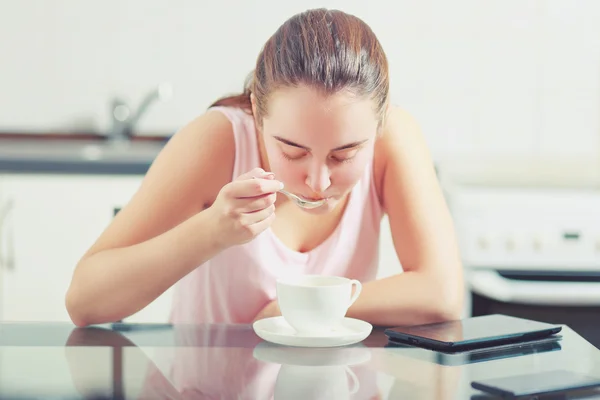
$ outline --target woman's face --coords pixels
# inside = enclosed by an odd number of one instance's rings
[[[370,99],[357,98],[346,92],[325,96],[305,85],[295,88],[288,88],[277,91],[270,97],[268,105],[268,116],[263,118],[262,135],[270,170],[275,174],[275,178],[283,182],[287,190],[304,198],[313,200],[326,198],[327,202],[321,207],[308,211],[312,213],[323,213],[333,210],[362,177],[368,163],[371,162],[378,125],[373,103]]]

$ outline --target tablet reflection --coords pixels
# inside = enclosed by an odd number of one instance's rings
[[[525,343],[519,343],[454,353],[446,353],[429,350],[393,342],[388,342],[385,348],[404,349],[402,354],[416,359],[429,361],[440,365],[455,366],[477,363],[500,359],[518,357],[535,354],[557,351],[562,349],[560,342],[561,336]]]

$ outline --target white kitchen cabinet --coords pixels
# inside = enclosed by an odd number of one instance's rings
[[[82,175],[50,175],[9,174],[0,176],[0,218],[3,210],[6,214],[0,225],[0,321],[70,321],[64,305],[64,299],[75,265],[83,254],[92,244],[113,218],[115,208],[124,207],[139,186],[144,176]],[[126,320],[142,322],[166,322],[170,305],[170,290],[145,309]]]

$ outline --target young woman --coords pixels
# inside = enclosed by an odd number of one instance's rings
[[[364,290],[346,315],[380,325],[416,324],[459,318],[463,307],[462,268],[451,218],[438,183],[430,155],[415,120],[406,112],[389,104],[389,74],[386,56],[373,31],[360,19],[339,11],[319,9],[306,11],[290,18],[266,42],[242,94],[221,99],[176,134],[153,163],[138,192],[77,264],[65,302],[73,322],[79,326],[118,320],[139,311],[176,283],[171,320],[175,323],[249,323],[259,318],[280,315],[276,300],[276,278],[293,274],[336,275],[361,280]],[[388,215],[395,248],[404,271],[400,274],[377,280],[379,224],[384,213]],[[307,200],[324,199],[324,205],[308,211],[277,190],[282,188]]]

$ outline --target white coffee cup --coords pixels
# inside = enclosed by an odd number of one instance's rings
[[[279,307],[284,318],[298,333],[308,335],[316,335],[330,332],[342,322],[350,306],[356,301],[363,287],[359,281],[342,277],[332,276],[305,275],[298,277],[281,279],[277,281],[277,296]],[[353,295],[352,286],[356,287]]]

